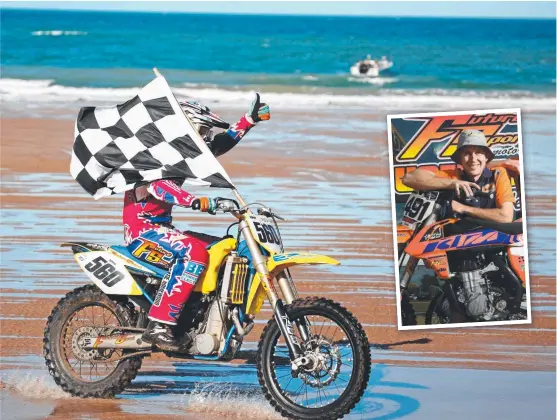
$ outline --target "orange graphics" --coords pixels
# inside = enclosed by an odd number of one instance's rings
[[[506,124],[517,124],[517,115],[513,113],[500,115],[488,114],[484,116],[470,115],[444,116],[415,118],[408,120],[419,121],[424,121],[425,123],[399,154],[396,159],[400,162],[409,161],[414,161],[418,159],[424,151],[434,143],[442,142],[446,144],[438,155],[441,158],[448,158],[455,152],[458,138],[461,132],[466,129],[474,129],[483,131],[490,146],[497,143],[516,143],[518,140],[518,135],[506,136],[508,135],[496,135]]]
[[[438,277],[444,280],[450,279],[450,275],[447,257],[445,253],[441,253],[437,255],[431,255],[428,259],[424,260],[424,263],[427,268],[433,269]]]
[[[398,225],[397,228],[397,243],[400,244],[404,244],[409,241],[413,233],[413,229],[407,226],[402,225]]]

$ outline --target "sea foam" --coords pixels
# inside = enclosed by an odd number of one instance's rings
[[[83,36],[88,34],[87,32],[77,31],[52,30],[46,30],[44,31],[37,31],[31,32],[32,37],[33,36]]]
[[[276,108],[288,109],[303,108],[368,108],[374,110],[428,110],[433,111],[437,110],[501,108],[519,107],[532,111],[550,111],[556,109],[556,98],[528,92],[514,91],[465,91],[438,89],[409,90],[405,89],[385,89],[371,94],[350,94],[262,91],[265,101]],[[22,103],[31,108],[34,104],[56,108],[70,107],[75,110],[76,104],[83,106],[96,106],[117,104],[132,98],[139,91],[141,87],[125,88],[108,88],[74,87],[59,85],[50,80],[0,79],[0,98],[3,102],[4,110],[9,112],[11,104],[18,109]],[[243,107],[253,99],[254,90],[235,90],[204,86],[191,83],[171,87],[178,99],[194,98],[208,104],[222,104],[230,108]]]

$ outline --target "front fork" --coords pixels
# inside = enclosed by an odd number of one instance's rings
[[[251,254],[254,267],[261,276],[261,282],[266,293],[274,314],[275,319],[283,336],[284,337],[292,359],[299,359],[303,354],[298,338],[295,334],[291,321],[286,312],[284,304],[280,298],[278,297],[274,288],[273,277],[268,271],[265,258],[261,252],[259,246],[253,237],[248,224],[244,219],[239,224],[239,231],[244,237],[249,250]],[[297,297],[297,293],[290,280],[283,271],[276,278],[287,304],[292,303]],[[300,331],[301,338],[305,341],[309,340],[310,334],[307,320],[304,319],[295,321]]]

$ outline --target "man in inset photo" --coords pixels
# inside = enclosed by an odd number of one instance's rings
[[[438,113],[389,116],[393,199],[393,225],[395,256],[398,260],[397,279],[399,329],[423,328],[449,326],[491,325],[495,323],[531,323],[528,297],[527,250],[523,234],[521,178],[519,116],[519,110],[486,110],[460,114]]]
[[[494,159],[494,153],[489,149],[484,133],[478,130],[465,130],[460,135],[457,148],[451,159],[463,168],[450,171],[439,171],[433,172],[422,169],[417,169],[406,174],[401,180],[403,184],[415,190],[429,191],[434,190],[446,190],[455,189],[456,199],[451,202],[452,212],[502,223],[512,222],[514,217],[514,205],[515,199],[512,191],[511,182],[506,170],[501,167],[491,170],[486,166]],[[493,193],[488,196],[474,197],[474,190]]]

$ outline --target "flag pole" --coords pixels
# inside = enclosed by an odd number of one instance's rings
[[[242,207],[246,207],[246,203],[242,197],[239,193],[236,188],[233,188],[232,190],[237,199],[240,203]],[[153,69],[153,73],[154,71],[156,77],[162,77],[161,73],[160,73],[156,67],[154,68]],[[194,126],[193,125],[186,114],[182,111],[183,113],[186,118],[190,121],[190,125]],[[199,139],[200,141],[204,141],[200,138]]]
[[[236,188],[235,188],[232,190],[237,199],[242,207],[246,207],[246,203]]]

